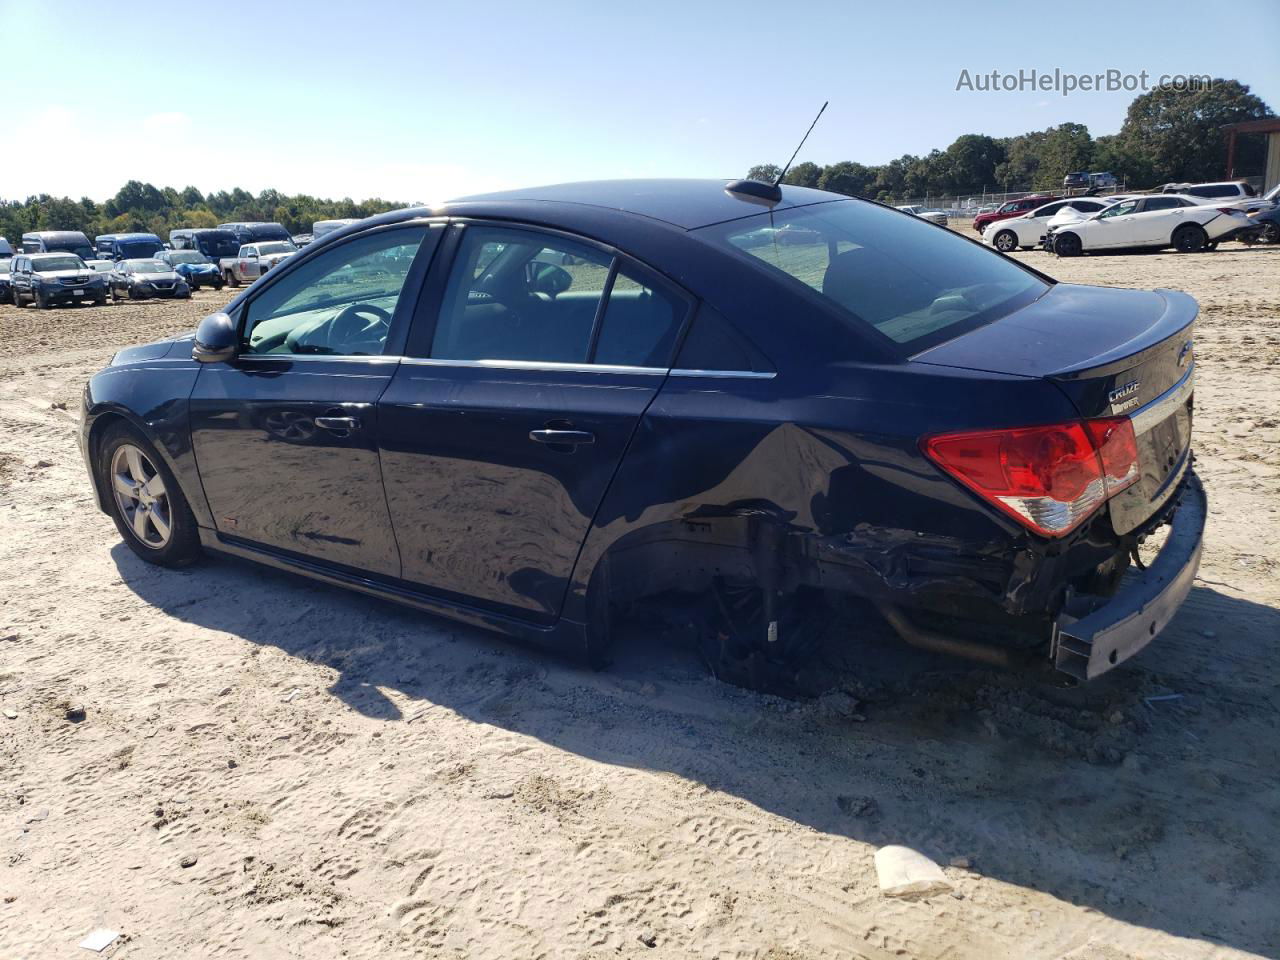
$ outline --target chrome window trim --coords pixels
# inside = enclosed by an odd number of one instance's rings
[[[772,379],[777,376],[776,372],[770,371],[714,370],[678,368],[670,370],[670,375],[674,377],[719,378],[750,379]]]
[[[1194,362],[1177,384],[1130,415],[1135,436],[1143,434],[1172,415],[1183,405],[1194,390],[1194,382],[1195,366]]]
[[[665,376],[670,372],[668,368],[565,362],[509,360],[497,359],[459,360],[436,358],[423,358],[405,357],[402,362],[409,365],[463,368],[502,369],[521,371],[574,372],[606,374],[627,374],[657,376]]]
[[[262,353],[260,354],[238,354],[234,360],[235,364],[272,361],[298,361],[311,362],[315,361],[334,362],[373,362],[394,365],[403,359],[400,355],[365,354],[304,354],[282,353]]]

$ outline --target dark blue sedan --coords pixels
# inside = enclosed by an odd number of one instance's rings
[[[638,607],[678,623],[723,678],[771,683],[800,668],[837,612],[892,628],[905,642],[1004,665],[1049,664],[1078,679],[1091,678],[1139,651],[1165,626],[1189,590],[1198,565],[1206,502],[1191,468],[1194,300],[1180,292],[1106,289],[1058,283],[953,232],[881,205],[804,188],[702,181],[636,181],[575,184],[484,196],[362,220],[318,241],[251,286],[189,337],[123,350],[86,387],[81,441],[99,503],[137,555],[166,567],[188,564],[208,547],[595,659],[606,658],[616,611]],[[1170,529],[1155,559],[1134,565],[1141,543],[1163,526]]]
[[[166,264],[188,284],[193,291],[206,285],[220,291],[225,283],[218,265],[197,250],[162,250],[154,257]]]

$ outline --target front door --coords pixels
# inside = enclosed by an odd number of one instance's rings
[[[399,559],[383,492],[377,445],[379,427],[376,403],[395,373],[406,327],[440,230],[418,222],[355,236],[266,284],[241,310],[242,349],[233,363],[203,365],[190,401],[193,446],[208,503],[219,535],[390,578],[400,575]]]
[[[1139,201],[1131,200],[1119,203],[1098,215],[1097,222],[1090,235],[1092,241],[1091,246],[1098,248],[1115,248],[1131,246],[1138,242],[1135,222]]]
[[[639,266],[591,244],[529,229],[472,224],[462,231],[435,325],[415,342],[378,405],[379,437],[387,498],[401,552],[404,578],[432,592],[544,623],[558,616],[575,560],[600,502],[642,416],[663,383],[687,305],[685,297]]]

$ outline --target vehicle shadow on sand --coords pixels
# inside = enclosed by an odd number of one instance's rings
[[[1280,954],[1280,766],[1277,762],[1280,670],[1269,646],[1280,633],[1280,611],[1198,585],[1174,623],[1148,652],[1094,684],[1070,690],[871,642],[863,652],[871,671],[838,679],[847,693],[801,705],[717,683],[692,655],[632,628],[612,669],[596,672],[430,616],[248,563],[214,558],[186,572],[147,567],[120,544],[112,550],[121,578],[138,596],[178,620],[241,637],[337,672],[327,692],[364,716],[390,722],[412,721],[437,706],[606,764],[671,772],[818,831],[878,846],[901,842],[943,862],[966,856],[976,873],[1094,909],[1130,924],[1271,956]]]

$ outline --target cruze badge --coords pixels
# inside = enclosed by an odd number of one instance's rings
[[[1115,414],[1138,404],[1137,392],[1140,386],[1140,380],[1133,380],[1108,392],[1108,398]]]

